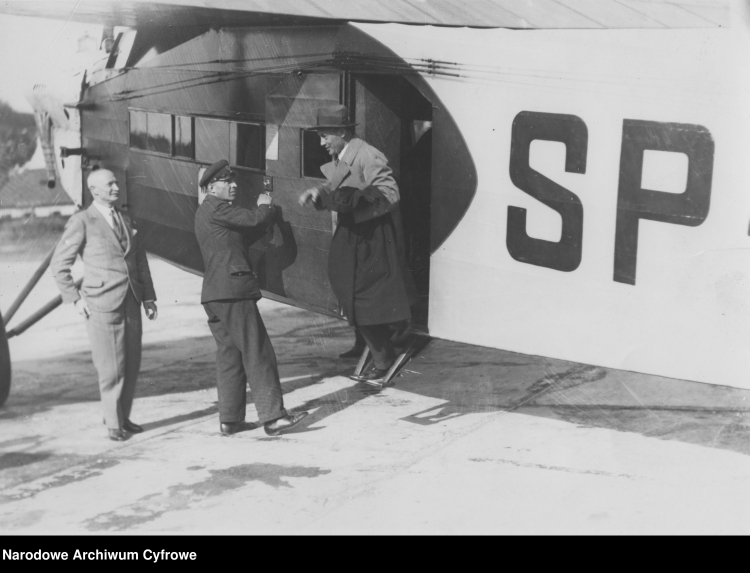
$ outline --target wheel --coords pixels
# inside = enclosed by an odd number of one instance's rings
[[[11,383],[11,367],[9,347],[5,328],[1,313],[0,314],[0,407],[5,403],[9,395]]]

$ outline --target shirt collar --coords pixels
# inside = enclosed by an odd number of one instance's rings
[[[99,203],[95,201],[93,204],[99,211],[101,213],[106,217],[107,217],[111,216],[113,207],[114,206],[110,207],[104,206]]]
[[[341,151],[338,155],[338,161],[342,161],[349,144],[352,141],[348,142],[347,142]]]

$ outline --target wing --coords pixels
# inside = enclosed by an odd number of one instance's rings
[[[635,28],[682,28],[727,27],[730,20],[730,0],[533,0],[471,0],[470,9],[457,7],[455,0],[340,0],[322,3],[317,0],[288,0],[271,4],[265,0],[89,0],[12,0],[0,3],[0,13],[86,22],[114,26],[255,26],[268,24],[354,22],[385,22],[406,24],[526,29]]]

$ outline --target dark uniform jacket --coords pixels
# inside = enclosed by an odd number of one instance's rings
[[[320,167],[328,182],[318,186],[322,196],[316,206],[338,213],[337,222],[329,253],[329,276],[332,288],[350,324],[370,325],[397,322],[411,317],[410,307],[416,300],[416,289],[405,262],[403,235],[398,205],[399,199],[398,187],[387,164],[387,160],[381,152],[360,139],[354,137],[349,143],[343,158],[338,164],[331,162]]]
[[[205,266],[201,298],[201,304],[217,300],[256,299],[261,298],[260,290],[252,268],[248,253],[250,231],[264,228],[272,222],[273,208],[264,204],[253,210],[235,206],[209,194],[196,212],[195,221],[195,232],[201,251]]]

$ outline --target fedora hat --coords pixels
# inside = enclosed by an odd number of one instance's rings
[[[309,129],[339,128],[352,127],[358,124],[349,120],[349,115],[348,108],[343,105],[335,105],[319,108],[317,111],[317,124]]]

